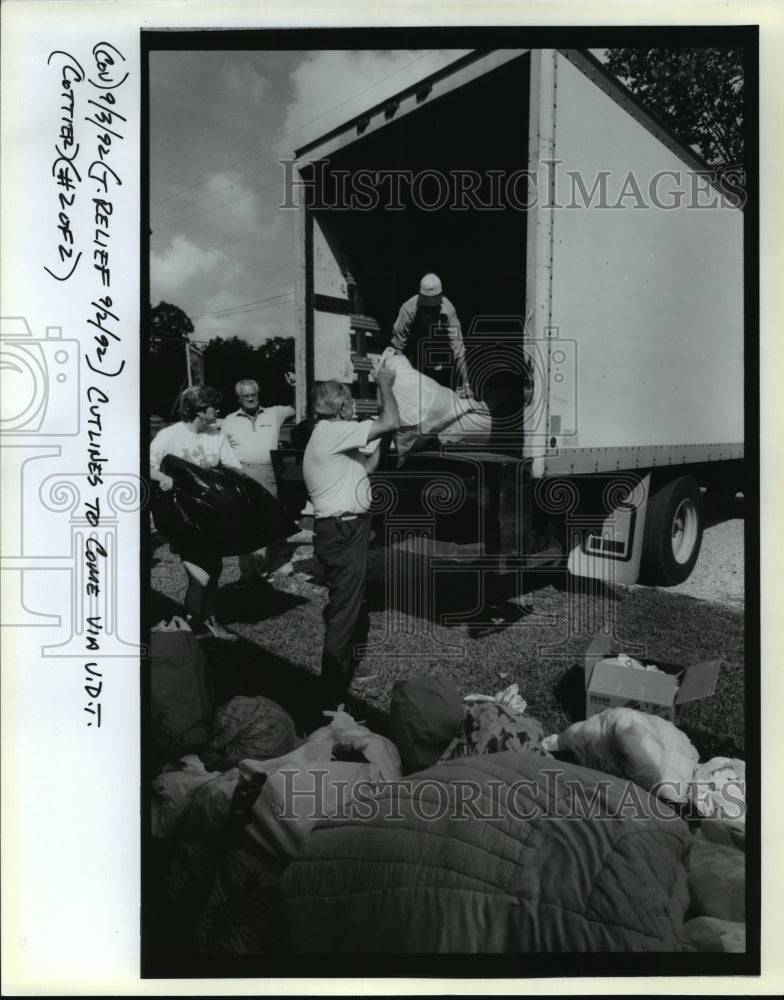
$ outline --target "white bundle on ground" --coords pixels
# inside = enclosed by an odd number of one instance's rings
[[[722,757],[715,757],[697,767],[694,772],[692,788],[692,800],[700,815],[705,818],[717,817],[730,822],[734,826],[745,823],[746,810],[745,799],[745,761]]]
[[[240,764],[241,780],[252,782],[263,774],[268,778],[253,805],[253,818],[248,827],[248,835],[259,847],[282,859],[291,858],[296,854],[318,819],[340,817],[350,806],[355,789],[362,784],[398,780],[402,775],[399,751],[391,741],[373,732],[341,710],[323,713],[331,719],[330,723],[312,732],[305,743],[288,754],[273,760],[243,760]],[[365,758],[364,762],[333,760],[334,754],[340,750],[356,750]]]
[[[161,838],[166,837],[173,833],[188,811],[193,797],[202,786],[221,776],[219,771],[208,772],[198,756],[189,754],[182,757],[178,763],[178,767],[168,764],[152,783],[152,804],[151,815],[153,836]]]
[[[546,737],[539,746],[547,752],[566,751],[572,753],[580,764],[633,781],[663,799],[679,802],[687,801],[693,775],[699,761],[698,752],[686,735],[668,720],[625,707],[609,709],[569,726],[562,734]]]

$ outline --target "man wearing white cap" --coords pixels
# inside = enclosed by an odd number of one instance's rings
[[[464,345],[459,321],[454,306],[443,293],[442,284],[437,275],[428,272],[421,280],[419,293],[404,302],[394,325],[391,345],[396,351],[405,355],[415,369],[452,389],[452,368],[438,339],[448,337],[458,381],[457,392],[462,396],[472,396],[466,365]]]

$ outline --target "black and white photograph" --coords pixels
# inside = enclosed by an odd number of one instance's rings
[[[771,7],[632,4],[627,22],[554,3],[476,5],[446,14],[425,3],[362,12],[355,4],[92,3],[9,0],[3,7],[2,306],[0,310],[2,509],[3,939],[5,995],[513,992],[725,992],[741,983],[757,992],[779,965],[775,941],[776,766],[775,535],[765,527],[775,506],[775,221],[782,204],[767,171],[782,136],[772,125],[771,90],[782,86]]]
[[[746,870],[746,759],[756,755],[747,691],[747,520],[756,521],[754,443],[747,459],[745,358],[754,356],[750,191],[754,188],[754,31],[654,32],[604,47],[566,47],[580,32],[500,32],[382,32],[371,49],[363,32],[205,35],[149,35],[149,306],[142,388],[150,419],[150,715],[143,776],[151,795],[142,913],[145,968],[157,972],[281,973],[295,964],[312,976],[353,964],[364,974],[440,970],[463,976],[492,957],[505,972],[604,970],[631,954],[638,969],[718,969],[751,969],[757,931],[745,921],[757,874]]]

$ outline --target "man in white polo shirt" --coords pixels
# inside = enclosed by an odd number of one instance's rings
[[[380,392],[380,409],[377,419],[356,422],[354,404],[349,388],[336,380],[319,385],[315,395],[315,417],[317,422],[304,453],[303,476],[314,511],[314,551],[323,568],[329,596],[323,615],[326,627],[322,660],[321,676],[326,698],[334,705],[346,695],[353,678],[365,679],[373,673],[356,671],[355,639],[364,596],[370,529],[371,488],[368,473],[375,469],[379,458],[379,447],[366,456],[361,450],[370,443],[397,430],[399,423],[397,406],[391,390],[395,371],[382,366],[374,376]]]
[[[277,449],[281,428],[286,419],[294,415],[294,408],[286,406],[261,407],[259,401],[259,386],[255,380],[243,379],[236,384],[235,389],[240,406],[239,410],[227,416],[223,422],[222,431],[242,465],[243,471],[262,485],[269,492],[277,498],[277,487],[270,452]],[[269,550],[265,547],[255,552],[239,556],[240,585],[253,586],[262,582],[269,567]]]

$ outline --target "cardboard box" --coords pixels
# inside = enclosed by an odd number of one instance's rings
[[[608,708],[625,706],[665,718],[674,723],[678,721],[686,704],[714,694],[721,664],[720,660],[706,661],[686,667],[652,658],[635,656],[636,660],[644,665],[653,664],[659,671],[639,670],[622,665],[618,660],[618,654],[624,651],[606,635],[596,636],[585,655],[586,719]]]

